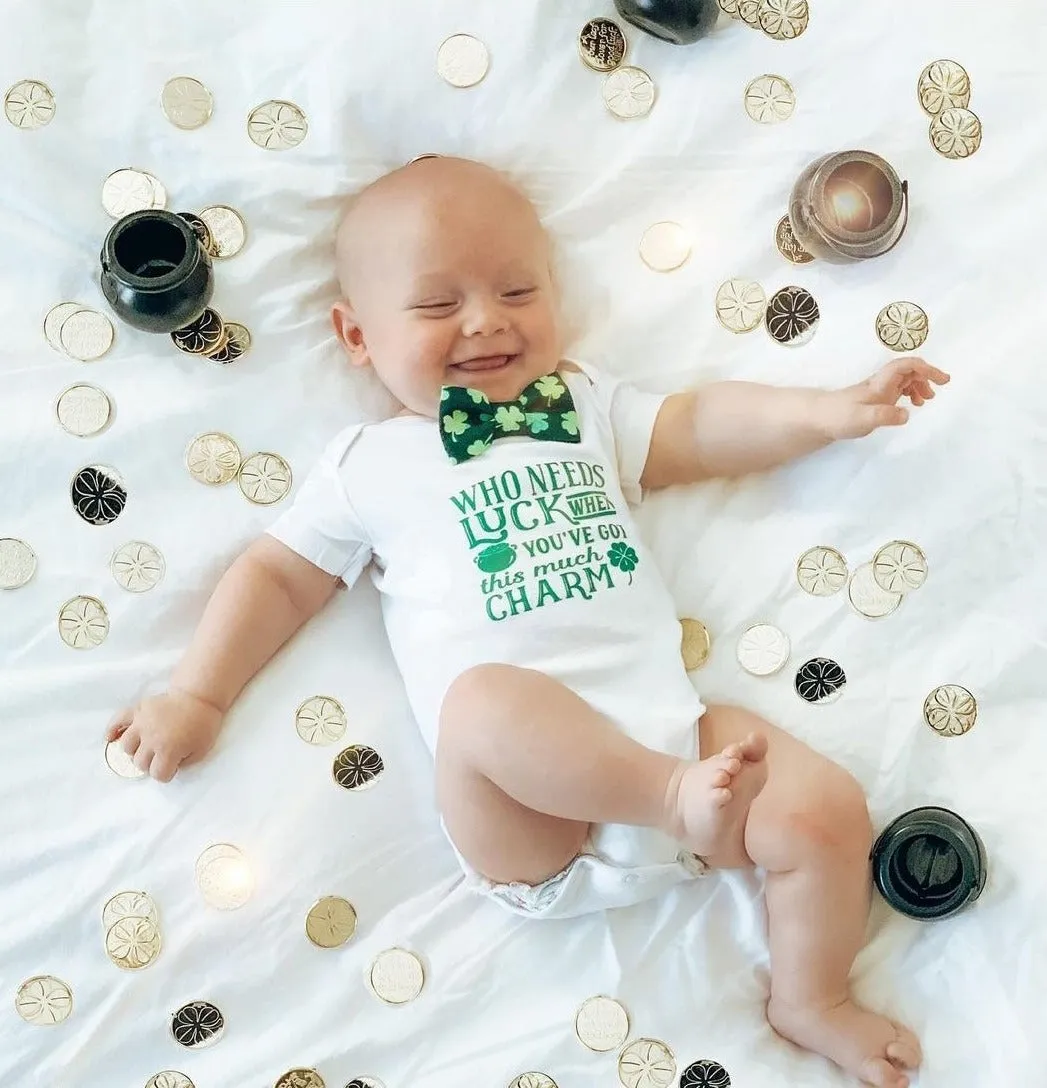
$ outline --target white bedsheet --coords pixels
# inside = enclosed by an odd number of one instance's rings
[[[633,1034],[664,1039],[683,1067],[701,1057],[722,1062],[736,1086],[834,1088],[849,1082],[824,1061],[781,1042],[762,1018],[769,974],[760,880],[751,874],[718,877],[633,909],[571,922],[527,924],[468,894],[437,823],[428,756],[408,714],[369,584],[343,595],[262,674],[235,708],[212,758],[167,786],[116,779],[102,761],[102,729],[119,706],[163,685],[223,568],[274,516],[229,489],[205,489],[187,476],[182,452],[197,432],[225,430],[247,451],[277,450],[301,479],[328,437],[347,422],[386,411],[385,394],[343,364],[329,328],[331,229],[344,194],[414,155],[431,151],[478,156],[512,172],[537,200],[562,253],[574,353],[664,391],[723,376],[781,383],[846,384],[888,359],[872,330],[877,310],[897,298],[920,302],[932,319],[925,355],[954,374],[953,384],[905,430],[832,450],[764,479],[653,496],[641,518],[681,609],[710,625],[715,652],[694,679],[705,699],[745,702],[851,769],[867,789],[877,825],[922,802],[953,806],[981,831],[991,859],[991,880],[976,908],[940,925],[906,921],[877,900],[856,978],[860,996],[912,1023],[927,1048],[921,1088],[1044,1084],[1047,966],[1043,776],[1047,503],[1043,309],[1047,143],[1043,96],[1044,18],[1041,4],[812,0],[811,29],[798,41],[778,44],[733,22],[694,48],[673,48],[629,28],[630,58],[654,75],[660,96],[648,120],[615,122],[574,49],[579,26],[613,5],[552,0],[125,4],[122,0],[6,0],[0,21],[0,88],[33,76],[55,89],[59,112],[46,129],[20,133],[0,119],[0,535],[27,539],[40,559],[35,580],[0,599],[0,1081],[14,1088],[137,1088],[159,1069],[183,1069],[199,1088],[263,1088],[291,1067],[315,1067],[332,1087],[369,1073],[390,1088],[502,1087],[523,1070],[545,1070],[563,1088],[615,1084],[615,1056],[587,1053],[572,1036],[574,1010],[590,994],[611,993],[629,1008]],[[103,177],[125,164],[152,170],[167,186],[173,211],[226,201],[244,212],[251,236],[243,255],[217,265],[217,308],[255,333],[252,353],[224,370],[179,354],[163,340],[119,326],[115,350],[93,365],[56,355],[40,334],[45,311],[66,298],[106,308],[96,284],[97,250],[110,223],[98,203]],[[771,241],[793,179],[814,156],[851,145],[884,154],[912,184],[912,225],[897,252],[859,267],[787,266]],[[930,581],[892,617],[876,624],[796,587],[794,560],[809,545],[831,543],[857,565],[892,537],[916,539],[930,558]],[[713,293],[731,275],[810,288],[824,315],[813,342],[792,352],[759,331],[733,338],[714,320]],[[948,162],[932,151],[914,89],[921,67],[940,56],[959,59],[972,75],[985,146],[969,162]],[[793,666],[818,653],[839,659],[851,680],[837,704],[812,708],[793,694],[790,670],[762,682],[739,671],[732,650],[739,632],[759,618],[779,623],[793,638]],[[298,703],[324,691],[349,708],[349,737],[378,747],[389,770],[373,791],[349,795],[331,782],[332,749],[304,745],[292,725]],[[123,888],[147,889],[160,905],[166,946],[154,967],[129,975],[105,959],[100,906]],[[207,909],[193,884],[196,854],[218,840],[240,844],[258,873],[254,899],[232,914]],[[76,518],[67,493],[73,472],[95,462],[121,470],[131,499],[116,524],[95,529]],[[381,948],[413,948],[426,963],[427,987],[411,1006],[387,1008],[366,991],[364,970]],[[54,397],[78,378],[102,385],[118,407],[114,426],[96,439],[72,439],[53,420]],[[307,141],[284,155],[260,151],[245,136],[246,111],[269,97],[296,101],[310,118]],[[436,46],[458,29],[477,34],[491,49],[492,71],[477,89],[453,90],[434,76]],[[72,1018],[49,1030],[23,1024],[12,1005],[21,980],[48,972],[69,982],[76,998]],[[923,696],[945,681],[969,687],[981,714],[970,735],[945,742],[921,723]],[[174,74],[195,74],[215,92],[215,117],[197,132],[179,132],[160,113],[159,88]],[[338,952],[313,949],[302,932],[307,907],[326,893],[348,896],[361,918],[356,940]],[[155,543],[168,561],[163,584],[140,597],[122,591],[107,571],[112,550],[131,538]],[[76,593],[105,600],[112,632],[99,649],[77,654],[58,640],[56,611]],[[640,233],[657,219],[679,219],[694,235],[694,255],[679,272],[658,276],[637,259]],[[185,1052],[168,1035],[169,1013],[194,998],[215,1001],[228,1021],[224,1038],[205,1051]],[[758,127],[742,111],[743,86],[764,71],[789,77],[799,98],[793,119]]]

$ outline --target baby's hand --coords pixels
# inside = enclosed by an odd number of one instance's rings
[[[145,699],[136,707],[123,710],[108,728],[107,740],[112,741],[122,737],[123,746],[138,768],[161,782],[171,781],[180,766],[201,760],[213,746],[222,725],[223,716],[219,709],[187,692],[174,689],[165,694]]]
[[[862,383],[828,394],[826,424],[831,439],[844,439],[865,437],[880,427],[904,425],[909,419],[909,410],[896,403],[903,397],[908,397],[913,406],[918,407],[935,397],[934,385],[944,385],[950,381],[950,375],[932,366],[919,357],[906,357],[894,360]]]

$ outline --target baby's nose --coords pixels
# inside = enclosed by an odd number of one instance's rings
[[[472,302],[463,310],[463,333],[468,336],[491,335],[506,331],[509,325],[504,309],[496,299],[480,299]]]

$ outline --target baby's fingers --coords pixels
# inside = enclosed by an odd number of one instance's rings
[[[171,781],[178,769],[180,760],[169,752],[157,752],[153,757],[148,769],[151,776],[154,780],[165,783]]]
[[[899,358],[891,364],[897,371],[909,374],[925,381],[930,381],[937,385],[946,385],[951,379],[951,375],[928,363],[921,357],[913,356]]]
[[[106,738],[108,742],[114,741],[124,734],[124,733],[133,722],[135,714],[134,708],[124,708],[110,723],[106,732]]]

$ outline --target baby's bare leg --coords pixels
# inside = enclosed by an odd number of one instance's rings
[[[436,758],[437,797],[447,829],[458,850],[475,869],[496,882],[537,883],[559,872],[578,852],[592,823],[618,823],[662,828],[702,855],[717,848],[721,838],[743,824],[748,805],[765,780],[762,741],[745,741],[700,763],[677,758],[638,744],[566,687],[539,672],[490,663],[467,671],[451,685],[442,708]]]
[[[847,976],[863,943],[872,893],[869,854],[872,834],[865,799],[858,783],[843,769],[746,710],[723,706],[710,709],[700,725],[700,749],[712,752],[757,728],[768,737],[768,784],[751,807],[743,838],[710,864],[733,868],[751,862],[768,870],[766,890],[772,975],[768,1017],[777,1031],[796,1042],[827,1056],[867,1083],[883,1088],[905,1088],[910,1080],[901,1070],[919,1065],[921,1050],[910,1031],[851,1002]]]

